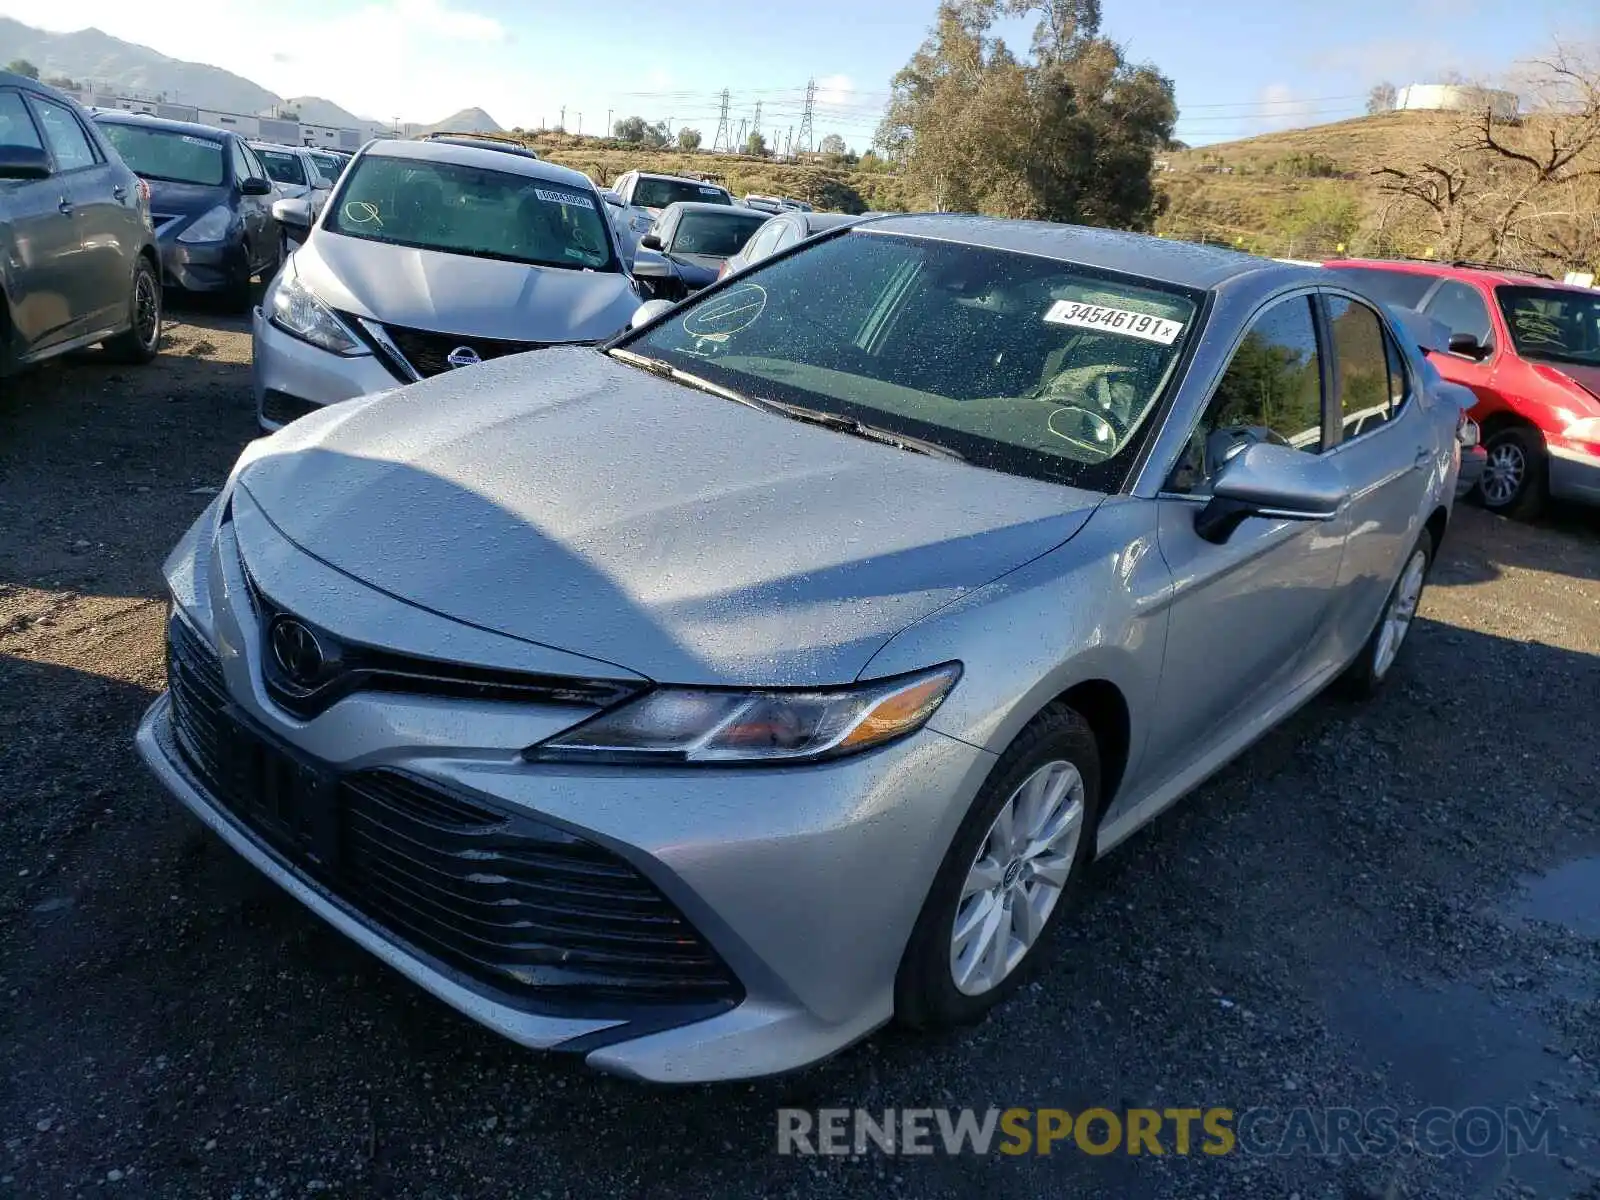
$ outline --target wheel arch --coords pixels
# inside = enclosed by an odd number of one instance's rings
[[[1126,697],[1120,687],[1110,679],[1094,678],[1075,683],[1054,697],[1049,704],[1064,704],[1080,714],[1089,725],[1099,750],[1101,771],[1100,813],[1104,813],[1116,795],[1127,768],[1132,738],[1131,713]]]

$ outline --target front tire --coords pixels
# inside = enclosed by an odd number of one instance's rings
[[[1379,616],[1377,624],[1360,654],[1342,679],[1343,689],[1353,699],[1367,699],[1375,696],[1390,675],[1416,614],[1435,551],[1432,533],[1424,530],[1404,562]]]
[[[1082,715],[1061,703],[1042,712],[1003,754],[968,811],[940,867],[906,949],[896,977],[896,1015],[911,1027],[927,1029],[972,1023],[1018,988],[1028,970],[1047,957],[1046,947],[1075,899],[1093,853],[1101,800],[1101,762],[1096,738]]]
[[[159,349],[162,319],[162,287],[155,270],[142,256],[135,266],[130,296],[130,325],[127,331],[105,341],[104,348],[114,360],[135,365],[147,363],[155,358]]]
[[[1547,480],[1547,455],[1543,440],[1536,431],[1524,426],[1514,426],[1497,431],[1485,442],[1486,462],[1483,475],[1477,486],[1477,498],[1488,511],[1523,519],[1530,519],[1538,515],[1545,503]]]

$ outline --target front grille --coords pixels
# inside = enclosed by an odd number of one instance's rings
[[[457,348],[468,348],[482,361],[543,348],[546,343],[485,338],[435,332],[392,325],[383,325],[384,330],[394,345],[419,375],[426,378],[454,369],[446,359]]]
[[[500,810],[411,775],[382,769],[338,774],[257,732],[230,704],[218,660],[182,618],[174,617],[169,628],[169,671],[176,742],[186,762],[217,803],[294,867],[396,940],[521,1006],[567,1016],[635,1016],[640,1008],[684,1007],[711,1012],[733,1006],[743,995],[737,979],[677,908],[644,876],[614,852],[530,816]]]

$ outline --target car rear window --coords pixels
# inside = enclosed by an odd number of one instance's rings
[[[635,206],[650,208],[664,208],[674,203],[687,202],[731,204],[731,197],[721,188],[713,185],[668,179],[640,178],[635,186],[632,202]]]
[[[306,186],[307,180],[302,159],[297,155],[289,152],[258,147],[253,147],[255,154],[265,166],[272,181],[289,185]]]
[[[171,130],[107,122],[100,125],[101,131],[135,173],[147,179],[212,186],[221,185],[225,178],[224,150],[220,142]]]
[[[1338,279],[1353,288],[1383,303],[1416,309],[1429,289],[1437,280],[1437,276],[1417,272],[1353,267],[1338,269]]]

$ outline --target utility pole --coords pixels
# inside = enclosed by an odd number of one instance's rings
[[[719,147],[732,151],[731,138],[731,128],[729,124],[729,104],[730,100],[728,88],[724,88],[720,95],[720,107],[718,124],[711,148],[714,153]]]
[[[792,153],[793,141],[793,126],[789,126],[787,131],[785,143],[784,157],[790,157]]]
[[[742,153],[746,142],[745,131],[747,123],[745,119],[741,119],[736,144],[736,148],[738,152]]]
[[[808,80],[801,123],[796,141],[796,152],[813,150],[814,127],[813,122],[816,84],[814,77]]]
[[[613,135],[612,109],[608,107],[607,112],[606,123],[603,132],[603,136],[609,137]]]
[[[565,133],[565,117],[566,107],[562,105],[561,112],[560,123],[558,127]]]
[[[582,135],[582,114],[581,112],[576,112],[577,124],[576,133],[580,138]]]

